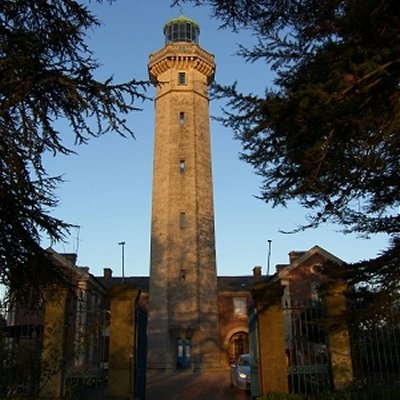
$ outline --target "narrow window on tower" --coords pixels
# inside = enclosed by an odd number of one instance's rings
[[[186,218],[186,214],[185,212],[181,212],[180,215],[180,227],[181,229],[186,228],[187,223]]]
[[[182,158],[179,162],[179,170],[182,175],[185,171],[185,160],[183,159]]]
[[[181,281],[185,281],[186,277],[186,271],[185,269],[181,269],[180,274],[180,279]]]
[[[186,73],[184,72],[179,72],[178,75],[178,84],[181,85],[185,85],[186,83]]]
[[[184,112],[180,112],[179,115],[179,122],[181,125],[184,124],[185,120],[185,114]]]

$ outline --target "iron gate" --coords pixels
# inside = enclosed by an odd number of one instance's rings
[[[146,399],[145,398],[146,382],[146,374],[147,352],[147,314],[145,310],[139,307],[138,307],[136,311],[136,334],[135,355],[136,355],[134,376],[135,386],[135,398],[142,400]]]
[[[309,395],[313,395],[332,390],[333,386],[328,345],[327,336],[319,324],[325,316],[325,311],[321,302],[317,301],[310,301],[290,307],[288,305],[284,306],[286,355],[287,359],[288,386],[291,393],[297,393]]]

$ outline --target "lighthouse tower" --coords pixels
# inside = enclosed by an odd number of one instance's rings
[[[148,368],[165,370],[186,369],[205,369],[220,366],[220,349],[219,340],[213,197],[210,143],[208,87],[213,80],[215,69],[214,56],[200,47],[198,43],[200,29],[196,22],[181,15],[164,25],[165,46],[150,56],[148,68],[150,78],[156,89],[155,104],[155,132],[152,205],[150,288],[150,303],[148,331]]]

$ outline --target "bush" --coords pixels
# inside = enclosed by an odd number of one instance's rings
[[[372,387],[368,387],[349,389],[345,391],[331,392],[321,393],[313,396],[299,395],[301,394],[270,393],[263,397],[260,397],[256,400],[378,400],[393,400],[398,398],[399,387],[395,386],[376,386]]]
[[[304,400],[304,396],[297,394],[289,394],[274,392],[270,392],[272,393],[268,393],[266,396],[258,398],[258,400]]]

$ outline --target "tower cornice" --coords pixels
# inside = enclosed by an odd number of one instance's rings
[[[178,42],[167,45],[155,53],[151,54],[149,58],[149,65],[148,67],[150,79],[154,85],[158,83],[158,76],[169,69],[184,70],[191,68],[195,69],[207,77],[207,83],[210,84],[214,78],[215,68],[214,55],[206,51],[196,44],[194,44],[183,42]]]

